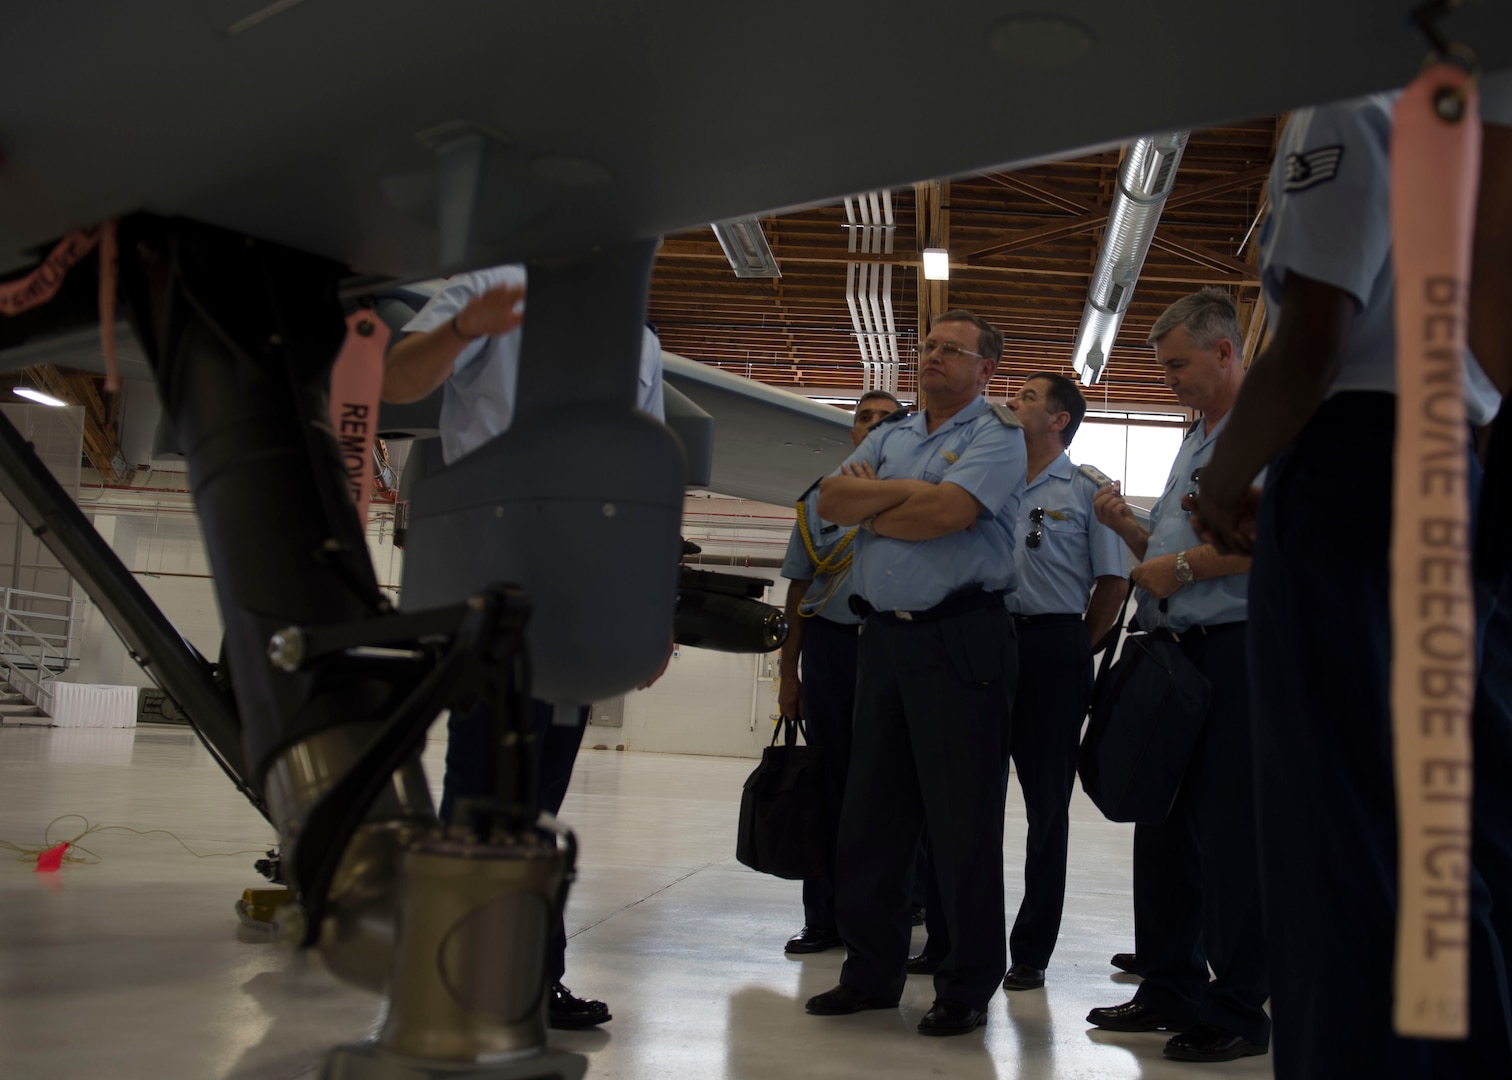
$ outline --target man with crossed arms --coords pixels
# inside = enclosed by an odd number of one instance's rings
[[[951,311],[937,319],[920,352],[920,387],[927,401],[923,412],[896,416],[872,432],[846,463],[820,486],[819,512],[832,523],[861,525],[851,572],[864,620],[860,642],[853,747],[836,862],[838,930],[849,951],[838,986],[807,1001],[808,1012],[826,1016],[897,1007],[903,989],[912,919],[908,885],[921,831],[928,830],[946,927],[954,944],[935,977],[935,1002],[918,1026],[922,1035],[962,1035],[979,1028],[1006,969],[1003,893],[1001,760],[1017,678],[1014,628],[1003,598],[1014,582],[1012,515],[1025,474],[1026,453],[1019,423],[1007,408],[990,406],[981,396],[1001,357],[1002,335],[969,311]]]

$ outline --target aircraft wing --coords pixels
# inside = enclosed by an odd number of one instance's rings
[[[664,352],[664,380],[714,418],[712,476],[707,488],[717,493],[779,505],[791,505],[816,479],[833,471],[852,452],[849,437],[852,416],[843,410]]]
[[[724,218],[1115,144],[1146,131],[1188,129],[1400,85],[1417,73],[1426,45],[1407,17],[1419,0],[1276,0],[1263,6],[1203,1],[1047,0],[1027,7],[994,0],[943,0],[928,7],[888,0],[865,7],[780,0],[762,6],[759,35],[745,6],[697,1],[570,0],[552,4],[465,0],[425,5],[396,0],[79,0],[8,11],[0,46],[0,274],[32,266],[39,251],[66,231],[138,210],[189,217],[340,261],[358,273],[398,280],[648,237]],[[479,155],[470,246],[443,259],[436,220],[448,180],[439,163],[462,140]],[[1443,32],[1474,47],[1487,71],[1512,66],[1512,4],[1471,1],[1442,21]]]

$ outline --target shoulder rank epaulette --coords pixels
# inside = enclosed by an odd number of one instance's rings
[[[867,431],[873,430],[882,425],[899,421],[913,415],[912,411],[907,408],[899,408],[876,422]]]
[[[1021,428],[1022,424],[1013,411],[1005,405],[988,402],[988,407],[997,418],[1004,426],[1012,428]]]
[[[820,477],[813,482],[798,498],[796,502],[800,504],[806,501],[807,497],[822,483],[824,477]]]

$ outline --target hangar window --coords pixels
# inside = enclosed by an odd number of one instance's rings
[[[1094,465],[1113,479],[1121,480],[1124,495],[1144,498],[1157,498],[1162,494],[1168,473],[1182,442],[1188,422],[1184,416],[1167,414],[1096,413],[1089,411],[1068,450],[1074,463]]]

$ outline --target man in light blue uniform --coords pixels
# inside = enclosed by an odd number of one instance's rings
[[[808,1012],[829,1015],[896,1006],[904,987],[910,928],[908,882],[921,831],[927,829],[951,948],[935,977],[936,1002],[918,1026],[923,1035],[960,1035],[980,1027],[1007,966],[1003,911],[1001,758],[1018,674],[1013,626],[1003,598],[1015,582],[1010,523],[1027,462],[1020,425],[1008,409],[990,406],[981,396],[1001,357],[1002,335],[969,312],[952,311],[936,320],[920,352],[920,383],[926,410],[882,424],[821,488],[819,513],[838,524],[861,524],[851,576],[866,615],[861,636],[852,758],[840,828],[837,874],[837,924],[849,952],[837,987],[807,1001]]]
[[[1023,792],[1028,822],[1024,895],[1009,938],[1010,967],[1002,985],[1007,991],[1041,988],[1058,935],[1063,907],[1069,832],[1069,805],[1075,779],[1080,735],[1092,683],[1092,645],[1112,628],[1127,590],[1125,546],[1117,534],[1097,521],[1092,504],[1099,485],[1079,472],[1066,453],[1086,411],[1086,400],[1074,382],[1059,374],[1039,373],[1029,376],[1009,405],[1022,423],[1027,453],[1027,476],[1014,520],[1014,551],[1018,583],[1007,599],[1017,630],[1020,676],[1014,703],[1010,745],[1003,747],[1014,763]],[[909,973],[933,974],[950,944],[940,920],[931,914],[924,952],[908,961]],[[1002,780],[1005,796],[1009,781],[1008,760],[1005,756]]]
[[[454,276],[404,328],[404,337],[393,345],[385,359],[382,398],[395,403],[418,401],[443,386],[440,432],[444,459],[449,465],[508,429],[513,418],[519,371],[526,277],[524,266],[508,265]],[[487,745],[492,723],[485,709],[451,713],[441,818],[450,821],[458,800],[488,791],[494,757]],[[543,809],[556,814],[565,795],[587,718],[587,708],[576,710],[569,724],[554,724],[551,703],[532,702],[538,758],[539,798]],[[551,1026],[562,1030],[595,1026],[613,1018],[604,1002],[578,998],[561,983],[565,968],[565,928],[559,913],[547,958],[548,1015]],[[645,330],[640,366],[638,407],[663,420],[661,352],[655,333]]]
[[[818,515],[819,481],[803,494],[780,574],[789,580],[786,603],[789,634],[781,649],[779,707],[784,715],[803,718],[808,744],[822,749],[828,784],[828,820],[814,825],[829,830],[831,852],[835,849],[850,757],[860,618],[849,606],[854,587],[850,571],[858,528],[835,525]],[[785,953],[806,955],[841,945],[836,923],[833,867],[827,875],[803,881],[804,927],[786,943]],[[850,435],[853,449],[861,444],[872,427],[902,406],[887,391],[873,390],[859,398]]]
[[[1182,404],[1203,414],[1185,437],[1146,532],[1113,485],[1101,490],[1094,501],[1099,520],[1115,530],[1141,562],[1132,573],[1141,628],[1170,635],[1212,686],[1209,709],[1170,815],[1163,824],[1135,826],[1134,891],[1136,950],[1143,980],[1132,1002],[1090,1011],[1087,1021],[1104,1029],[1123,1031],[1180,1030],[1164,1047],[1167,1058],[1208,1062],[1266,1053],[1271,1023],[1263,1008],[1268,989],[1257,870],[1246,633],[1248,557],[1221,554],[1198,538],[1181,503],[1212,454],[1244,377],[1236,305],[1222,289],[1206,289],[1173,303],[1156,321],[1149,337],[1168,384]]]
[[[1477,565],[1478,614],[1489,620],[1473,718],[1474,757],[1470,967],[1470,1039],[1462,1042],[1399,1038],[1392,1025],[1398,871],[1390,697],[1389,544],[1395,432],[1396,341],[1389,199],[1393,96],[1378,95],[1294,112],[1272,168],[1272,213],[1262,233],[1261,273],[1275,327],[1272,343],[1256,361],[1199,492],[1201,519],[1226,546],[1248,549],[1237,520],[1251,475],[1272,462],[1255,524],[1251,612],[1263,897],[1272,958],[1277,1077],[1512,1077],[1512,1011],[1507,988],[1507,951],[1512,942],[1512,765],[1512,637],[1506,606],[1512,599],[1507,573]],[[1485,424],[1496,410],[1497,394],[1473,359],[1465,356],[1466,402],[1472,424]],[[1506,320],[1507,295],[1493,312],[1472,307],[1472,320]],[[1496,121],[1512,123],[1505,75]],[[1506,190],[1482,188],[1481,198],[1506,203]],[[1472,479],[1478,475],[1467,430],[1465,449]]]
[[[1060,374],[1040,373],[1028,377],[1010,405],[1024,426],[1029,468],[1014,521],[1014,549],[1018,583],[1007,599],[1019,635],[1020,679],[1014,705],[1010,753],[1025,801],[1028,828],[1023,898],[1009,938],[1010,967],[1003,985],[1009,991],[1041,987],[1059,932],[1064,899],[1069,833],[1069,805],[1075,780],[1081,727],[1087,711],[1092,680],[1092,648],[1113,626],[1127,591],[1125,548],[1118,535],[1097,520],[1092,504],[1099,486],[1075,468],[1066,452],[1087,410],[1086,400],[1074,382]],[[1009,775],[1005,761],[1003,778],[1005,793]]]

